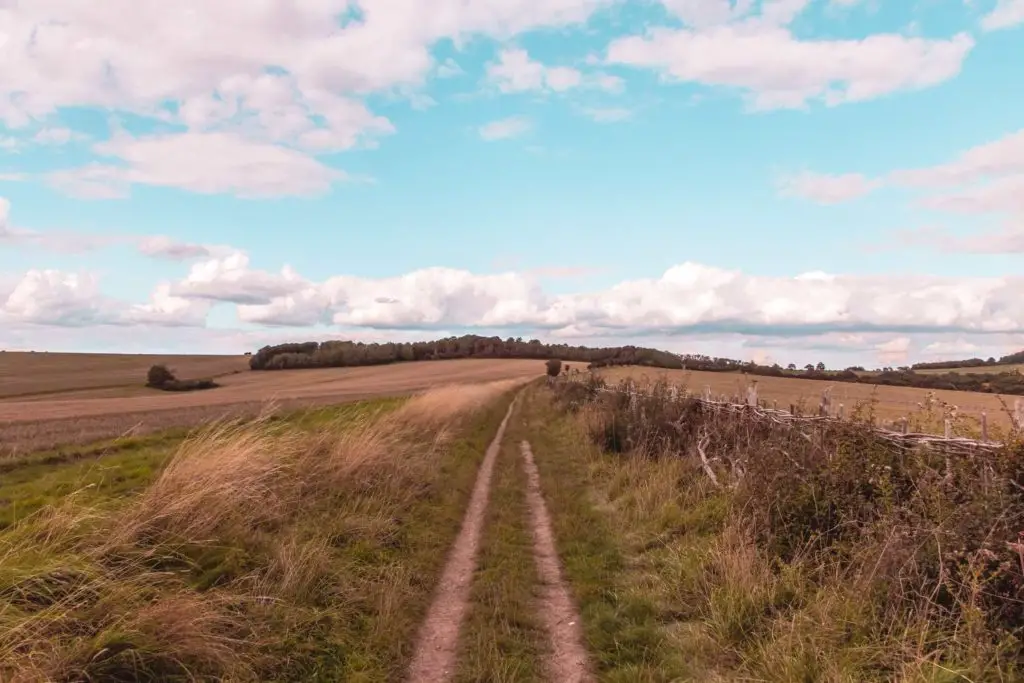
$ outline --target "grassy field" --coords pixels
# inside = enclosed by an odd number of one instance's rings
[[[174,428],[186,428],[220,418],[257,415],[270,401],[282,408],[296,408],[410,393],[446,383],[462,383],[533,377],[544,371],[541,360],[475,360],[428,361],[381,366],[266,372],[243,371],[220,378],[221,388],[201,392],[171,393],[141,387],[148,365],[156,356],[108,357],[80,355],[82,364],[99,357],[94,366],[102,369],[105,363],[116,364],[109,358],[146,358],[138,362],[134,385],[99,387],[101,369],[91,379],[93,388],[84,387],[87,378],[80,377],[58,392],[59,380],[51,378],[51,393],[0,399],[0,455],[55,448],[130,435],[136,436]],[[170,365],[183,368],[215,367],[196,360],[192,365],[179,359]],[[31,377],[20,374],[13,381],[21,386],[29,386]],[[220,368],[226,371],[240,359],[221,360]],[[59,354],[19,354],[23,357]]]
[[[636,408],[579,384],[545,385],[536,361],[444,361],[384,367],[228,375],[251,401],[187,406],[193,424],[226,407],[255,412],[257,388],[274,385],[294,402],[296,410],[188,431],[183,428],[0,459],[0,681],[357,681],[563,683],[566,664],[582,663],[586,683],[702,681],[963,683],[1024,680],[1024,548],[1017,533],[1024,527],[1023,444],[1014,440],[994,452],[952,459],[934,450],[901,451],[852,422],[793,429],[651,395]],[[819,381],[758,379],[762,397],[787,403],[820,395]],[[742,377],[688,372],[690,386],[731,394]],[[536,511],[547,504],[555,552],[540,548]],[[418,677],[411,663],[446,647],[452,659]],[[571,596],[568,617],[551,620],[553,586]],[[890,409],[923,412],[907,397],[892,396]],[[467,529],[478,529],[471,555],[458,551]],[[577,629],[574,645],[553,635],[563,623]],[[54,399],[0,401],[0,405],[50,405]],[[91,394],[72,402],[136,400]],[[605,373],[613,380],[638,370],[618,367]],[[380,394],[359,400],[353,384]],[[553,562],[562,570],[554,580],[542,570]],[[134,414],[176,414],[172,408]]]
[[[830,388],[833,407],[843,402],[848,414],[858,404],[875,401],[875,414],[881,420],[896,420],[917,412],[931,391],[926,389],[884,386],[792,378],[753,376],[737,373],[728,373],[657,369],[636,367],[617,367],[598,371],[598,375],[613,383],[628,378],[654,381],[662,379],[700,393],[708,385],[714,395],[745,396],[747,386],[756,380],[759,398],[770,402],[777,402],[779,408],[787,410],[791,404],[803,405],[805,411],[816,410],[824,390]],[[1008,427],[1010,419],[999,396],[992,394],[943,390],[935,390],[936,399],[958,408],[958,413],[976,418],[986,411],[990,425]],[[1014,404],[1015,395],[1002,398],[1011,409]]]
[[[368,401],[272,421],[221,426],[181,440],[150,438],[82,468],[81,463],[56,464],[28,458],[7,469],[0,485],[0,511],[5,515],[0,537],[0,680],[16,682],[60,680],[212,680],[371,681],[400,679],[446,549],[457,530],[483,449],[510,400],[514,380],[431,390],[410,400]]]

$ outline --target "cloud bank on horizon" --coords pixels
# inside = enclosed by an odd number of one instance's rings
[[[888,364],[944,357],[1001,355],[1024,348],[1024,96],[1017,65],[1024,64],[1024,0],[941,0],[920,3],[856,0],[295,0],[203,2],[0,0],[0,349],[236,352],[279,341],[316,339],[411,340],[472,332],[590,344],[630,343],[765,361]]]

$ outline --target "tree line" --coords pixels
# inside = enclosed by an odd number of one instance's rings
[[[1024,350],[1001,357],[998,360],[993,357],[984,360],[980,358],[974,358],[962,360],[930,362],[917,363],[911,366],[913,370],[930,369],[953,369],[963,367],[979,367],[1020,364],[1024,363]]]
[[[1024,395],[1024,373],[956,373],[926,374],[913,371],[928,364],[897,368],[887,368],[869,374],[862,366],[852,366],[841,371],[827,370],[824,363],[809,364],[800,369],[796,366],[765,365],[697,354],[680,355],[654,349],[629,345],[617,347],[592,347],[542,343],[538,339],[507,338],[466,335],[429,341],[406,343],[368,343],[349,341],[304,342],[265,346],[250,357],[250,368],[254,370],[275,370],[375,365],[401,362],[472,358],[487,359],[508,358],[545,360],[556,359],[587,364],[588,369],[620,365],[634,365],[661,368],[721,372],[740,372],[757,376],[788,377],[829,381],[1016,395]],[[1024,352],[1002,357],[994,366],[1024,361]]]
[[[485,337],[474,334],[428,341],[405,343],[368,343],[348,341],[335,341],[291,343],[263,347],[250,357],[250,369],[255,370],[272,370],[377,365],[399,362],[469,358],[555,359],[585,363],[593,367],[616,365],[637,365],[681,370],[683,364],[678,355],[654,349],[634,346],[608,347],[597,348],[564,344],[546,344],[536,339],[525,341],[520,337],[516,338]]]

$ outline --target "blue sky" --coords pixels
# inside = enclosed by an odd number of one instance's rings
[[[291,3],[112,1],[91,7],[26,0],[0,8],[0,347],[60,350],[231,351],[297,338],[416,339],[468,332],[526,335],[576,343],[643,343],[670,349],[776,361],[883,364],[947,357],[1001,355],[1024,347],[1024,84],[1024,0],[666,0],[648,2],[604,0],[303,0]]]

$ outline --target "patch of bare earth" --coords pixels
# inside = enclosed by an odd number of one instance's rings
[[[558,683],[588,683],[593,680],[589,667],[586,650],[583,643],[579,614],[571,598],[567,586],[563,580],[550,517],[541,490],[539,472],[535,463],[530,445],[526,440],[520,444],[527,481],[527,501],[530,511],[532,533],[534,540],[534,556],[541,587],[538,609],[551,641],[552,649],[546,665],[551,681]]]
[[[409,672],[409,683],[437,683],[450,679],[454,672],[460,627],[465,618],[469,602],[470,589],[476,565],[481,533],[488,501],[493,470],[507,424],[518,400],[518,395],[510,406],[487,450],[479,471],[461,529],[448,558],[432,603],[420,631]]]

